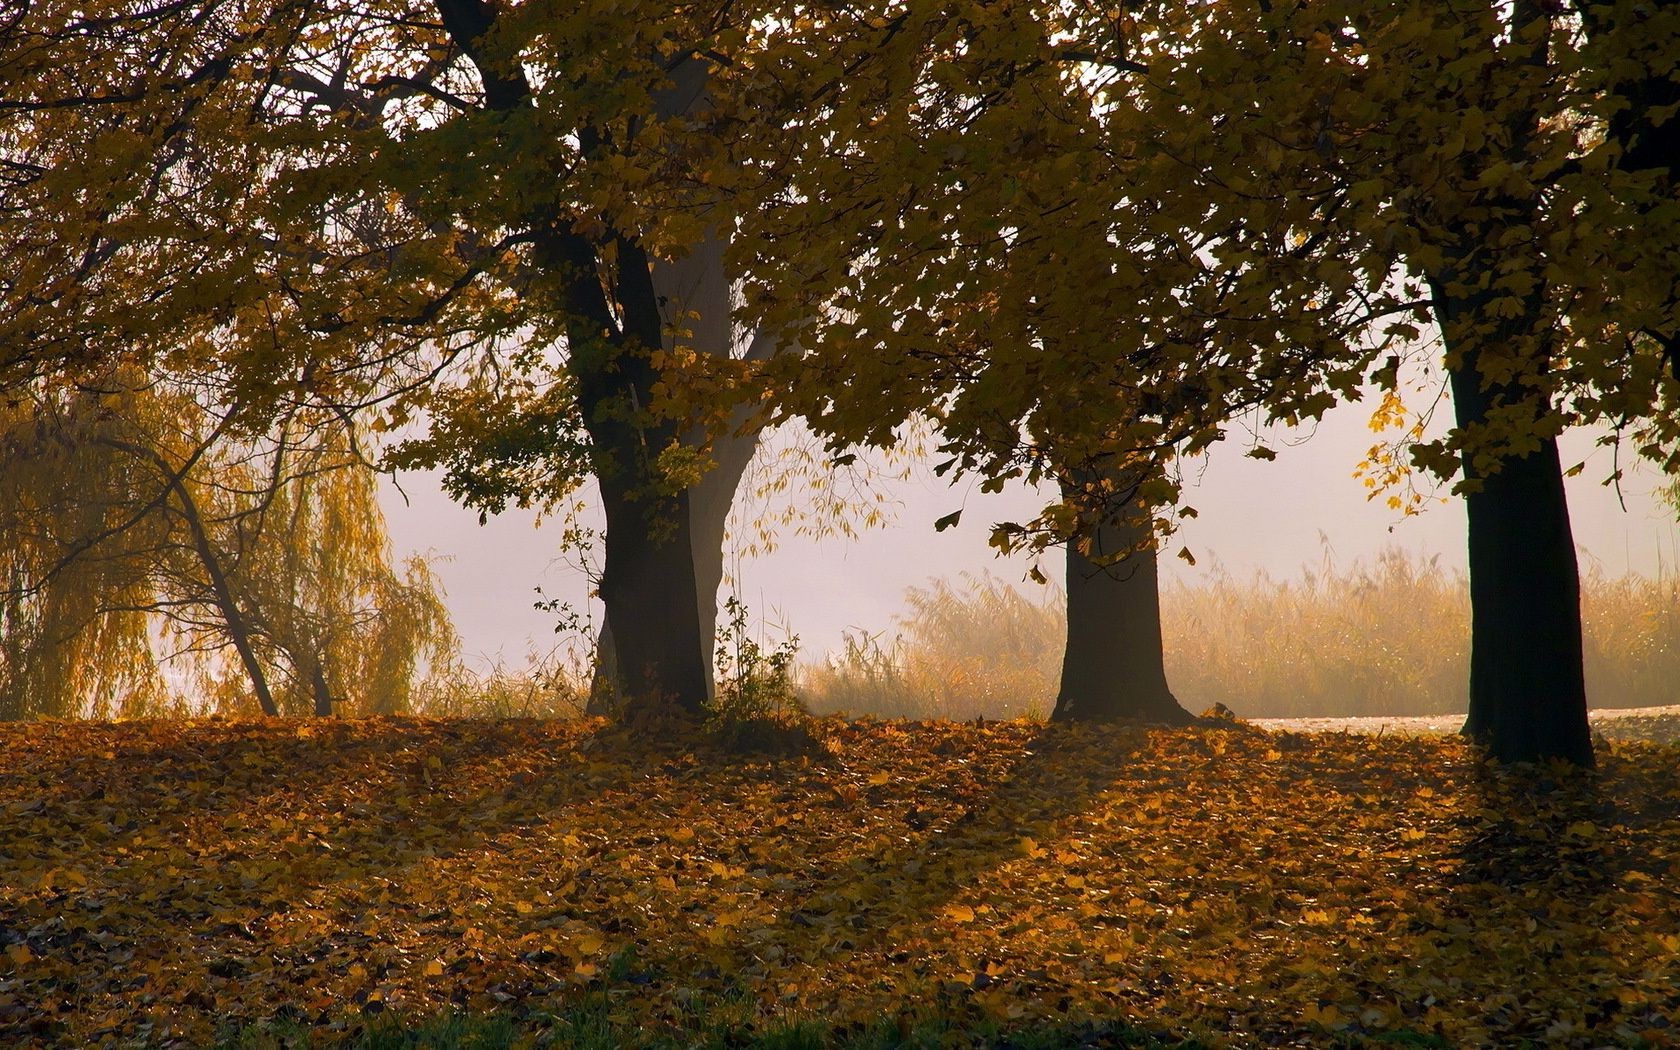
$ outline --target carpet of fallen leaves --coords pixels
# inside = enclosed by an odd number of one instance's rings
[[[731,993],[775,1018],[876,1019],[932,1002],[1024,1025],[1120,1019],[1217,1044],[1314,1044],[1401,1031],[1468,1044],[1669,1044],[1680,1036],[1680,757],[1673,745],[1621,741],[1604,747],[1597,773],[1494,771],[1454,738],[1267,733],[1238,723],[1177,729],[1073,729],[1032,724],[819,723],[822,748],[797,757],[746,756],[589,723],[402,721],[55,723],[0,726],[0,1045],[203,1044],[228,1024],[277,1017],[349,1032],[370,1012],[515,1009],[604,993],[629,1025],[678,1025],[695,996]]]

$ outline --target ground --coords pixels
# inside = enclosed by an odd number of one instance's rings
[[[814,748],[758,755],[590,722],[384,720],[37,724],[0,728],[0,1045],[197,1045],[274,1030],[350,1039],[385,1017],[511,1016],[519,1040],[568,1043],[567,1011],[589,1002],[614,1039],[677,1042],[706,1024],[739,1040],[802,1021],[837,1041],[847,1031],[913,1032],[932,1014],[958,1033],[1029,1033],[1075,1046],[1093,1030],[1210,1044],[1672,1045],[1680,1029],[1680,756],[1669,743],[1604,742],[1598,772],[1490,767],[1456,737],[1270,731],[1233,721],[1176,730],[1054,727],[1031,723],[818,723]]]

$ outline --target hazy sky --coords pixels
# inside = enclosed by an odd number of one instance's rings
[[[1221,569],[1241,576],[1265,568],[1275,578],[1292,577],[1332,556],[1339,567],[1373,557],[1387,545],[1441,558],[1445,566],[1462,568],[1465,560],[1465,509],[1456,498],[1405,519],[1379,501],[1366,501],[1363,486],[1351,476],[1372,440],[1367,404],[1338,407],[1312,435],[1296,434],[1297,446],[1282,447],[1273,431],[1278,460],[1268,463],[1245,456],[1247,437],[1234,437],[1215,449],[1186,495],[1201,517],[1187,522],[1169,549],[1190,546],[1198,565],[1164,557],[1164,577],[1193,583]],[[838,645],[843,628],[887,629],[903,607],[904,590],[932,578],[985,569],[1010,582],[1020,582],[1031,563],[1023,557],[997,559],[985,543],[990,522],[1028,518],[1043,501],[1024,486],[988,496],[966,480],[953,487],[923,468],[910,481],[884,486],[897,505],[896,524],[864,533],[858,540],[786,538],[776,552],[738,564],[740,595],[758,617],[785,624],[801,637],[801,655],[813,658]],[[587,587],[580,573],[557,559],[558,525],[536,528],[531,514],[509,513],[480,526],[475,513],[454,506],[428,475],[403,475],[408,505],[388,487],[384,499],[398,554],[432,551],[469,661],[481,669],[499,660],[514,668],[553,645],[553,616],[532,609],[539,585],[547,595],[581,603]],[[1565,466],[1586,459],[1586,470],[1567,484],[1572,517],[1584,571],[1595,565],[1608,575],[1672,573],[1680,562],[1680,535],[1672,513],[1654,501],[1655,475],[1647,471],[1622,482],[1620,504],[1616,491],[1599,483],[1614,469],[1611,452],[1594,448],[1591,435],[1576,432],[1564,436]],[[936,534],[933,520],[960,507],[965,511],[959,527]],[[1060,566],[1059,551],[1044,556],[1044,570],[1054,577]]]

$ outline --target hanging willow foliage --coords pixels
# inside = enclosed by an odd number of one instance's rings
[[[395,569],[373,473],[356,453],[349,424],[322,410],[296,409],[260,433],[243,432],[239,410],[213,404],[186,382],[150,382],[138,369],[118,367],[78,383],[37,384],[0,412],[0,717],[130,717],[186,710],[271,714],[386,713],[405,709],[416,676],[451,670],[457,643],[435,579],[422,558]]]

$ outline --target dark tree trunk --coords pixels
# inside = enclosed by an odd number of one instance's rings
[[[675,426],[648,416],[658,375],[650,357],[663,344],[663,323],[646,252],[633,238],[618,234],[585,237],[553,203],[544,203],[527,213],[536,267],[554,279],[559,294],[556,305],[566,320],[568,367],[577,383],[579,403],[593,450],[593,470],[600,484],[607,523],[605,563],[599,588],[610,624],[623,690],[621,709],[631,715],[670,710],[699,713],[708,696],[692,566],[688,494],[667,492],[656,461],[677,436]],[[512,116],[530,98],[530,86],[517,62],[486,47],[498,10],[484,0],[435,0],[444,28],[478,69],[489,110]],[[585,155],[601,144],[601,129],[586,127],[578,131]],[[602,254],[610,249],[617,266],[602,266]]]
[[[1593,762],[1584,680],[1578,568],[1556,442],[1546,437],[1535,452],[1502,460],[1494,472],[1479,470],[1467,455],[1463,472],[1474,488],[1467,494],[1469,571],[1472,610],[1469,712],[1462,732],[1484,745],[1500,761],[1536,761],[1555,758],[1590,766]],[[1459,428],[1473,430],[1486,421],[1493,406],[1523,399],[1524,391],[1485,381],[1474,345],[1462,345],[1457,333],[1480,320],[1483,294],[1454,297],[1446,292],[1452,281],[1444,278],[1434,282],[1437,309],[1451,360],[1450,380]]]
[[[1067,637],[1058,698],[1052,717],[1056,721],[1106,722],[1128,720],[1185,724],[1193,719],[1172,694],[1165,675],[1158,587],[1157,556],[1149,524],[1135,517],[1103,523],[1094,537],[1091,552],[1094,556],[1135,548],[1136,552],[1110,566],[1101,566],[1070,541],[1067,551]]]
[[[709,698],[693,562],[689,492],[666,492],[655,460],[677,438],[674,424],[646,417],[658,376],[649,356],[661,346],[663,324],[645,252],[623,238],[617,244],[618,271],[615,289],[623,328],[616,328],[596,272],[593,248],[575,234],[555,236],[559,257],[551,260],[567,277],[571,363],[592,445],[607,524],[605,562],[599,589],[612,630],[625,714],[668,708],[699,714]]]
[[[319,659],[312,659],[309,664],[308,671],[315,715],[321,717],[330,717],[334,714],[333,698],[325,676],[324,669]]]
[[[744,411],[734,414],[728,432],[712,436],[711,451],[715,466],[686,492],[702,664],[711,695],[718,591],[724,576],[723,553],[727,522],[738,486],[758,446],[759,434]],[[710,236],[680,261],[653,264],[652,276],[667,334],[667,349],[676,342],[670,335],[678,326],[689,331],[684,343],[702,353],[728,358],[734,349],[729,282],[723,264],[724,241]],[[616,634],[610,612],[604,620],[596,651],[596,675],[587,710],[591,714],[610,714],[623,687],[617,656]],[[748,359],[763,359],[774,350],[774,340],[755,337],[744,352]],[[703,435],[691,435],[696,443]]]
[[[737,487],[756,446],[757,434],[734,439],[716,450],[717,466],[687,492],[691,555],[703,671],[711,694],[718,593],[723,577],[723,550],[727,521]],[[616,634],[610,610],[605,616],[596,647],[596,667],[586,713],[594,715],[612,715],[625,684],[620,671]]]
[[[1442,332],[1459,430],[1469,439],[1461,461],[1466,483],[1471,611],[1471,663],[1468,716],[1463,731],[1501,761],[1560,759],[1585,766],[1593,763],[1584,681],[1578,570],[1556,442],[1538,427],[1552,407],[1541,391],[1553,350],[1554,333],[1546,306],[1547,284],[1539,256],[1527,255],[1534,230],[1541,228],[1538,197],[1490,192],[1454,214],[1436,216],[1442,263],[1428,275],[1435,313]],[[1540,118],[1520,108],[1507,115],[1508,157],[1528,148]],[[1513,29],[1549,24],[1555,13],[1532,0],[1514,0],[1506,19]],[[1532,427],[1539,447],[1512,454],[1499,452],[1510,429]],[[1525,61],[1540,69],[1547,65],[1549,32],[1531,37]],[[1528,267],[1527,294],[1509,292],[1511,269]],[[1459,176],[1469,179],[1486,157],[1466,155]]]
[[[628,715],[667,707],[696,714],[702,710],[708,697],[700,625],[694,596],[696,592],[689,530],[687,493],[683,492],[656,505],[623,493],[622,486],[603,480],[602,491],[607,520],[606,554],[600,592],[611,624],[622,692],[622,708]]]

